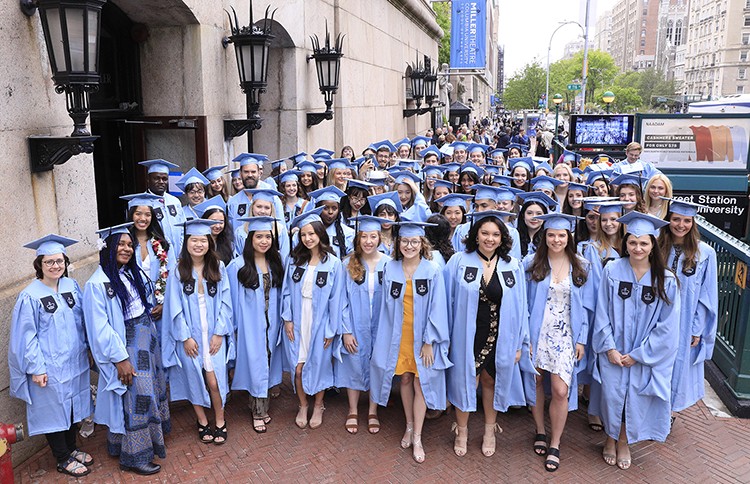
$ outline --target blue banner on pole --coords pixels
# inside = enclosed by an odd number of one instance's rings
[[[484,69],[486,65],[486,22],[487,14],[485,8],[486,0],[452,0],[450,68],[455,69]]]

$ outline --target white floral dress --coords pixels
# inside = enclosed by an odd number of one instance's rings
[[[571,382],[575,364],[575,350],[570,322],[571,307],[570,298],[570,278],[566,277],[559,284],[551,281],[547,297],[543,320],[535,353],[534,363],[537,368],[547,371],[552,374],[557,374],[569,387]]]

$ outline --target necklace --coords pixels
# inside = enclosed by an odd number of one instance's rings
[[[553,275],[553,279],[556,283],[561,281],[561,275],[565,273],[568,267],[567,261],[563,261],[562,263],[558,263],[556,268],[554,263],[551,264],[552,268]]]
[[[479,255],[483,262],[483,264],[487,267],[485,268],[490,268],[491,265],[493,260],[495,259],[496,253],[493,253],[491,257],[487,257],[478,250],[477,251],[478,255]]]

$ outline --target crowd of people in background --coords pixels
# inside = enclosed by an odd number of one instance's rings
[[[700,238],[695,219],[699,206],[674,198],[669,178],[640,158],[640,144],[630,143],[624,161],[556,149],[567,134],[540,129],[532,139],[509,118],[496,125],[484,119],[471,127],[442,126],[410,139],[375,141],[360,151],[345,145],[338,153],[323,148],[273,161],[261,154],[241,153],[228,165],[188,171],[178,180],[182,200],[169,192],[169,176],[178,166],[166,160],[145,160],[148,191],[123,197],[127,212],[122,224],[99,230],[99,268],[82,288],[69,276],[66,249],[77,241],[53,233],[25,245],[36,252],[34,281],[20,293],[13,315],[9,356],[12,395],[26,402],[29,434],[45,434],[60,472],[77,477],[88,474],[94,457],[76,447],[77,424],[88,417],[108,427],[107,451],[125,470],[146,475],[160,471],[154,457],[166,458],[165,436],[170,432],[169,402],[187,400],[193,405],[196,439],[215,446],[231,442],[231,418],[251,418],[255,432],[268,432],[284,372],[288,374],[300,405],[294,423],[301,429],[323,426],[327,388],[346,389],[348,414],[343,426],[349,434],[359,433],[359,396],[368,392],[366,430],[373,435],[380,431],[378,408],[387,404],[396,385],[404,412],[404,433],[399,444],[420,464],[427,458],[422,440],[425,419],[455,409],[453,452],[460,457],[469,451],[468,420],[481,404],[484,423],[480,452],[490,458],[496,451],[497,413],[528,406],[534,420],[529,425],[529,451],[543,457],[546,471],[558,470],[568,413],[585,406],[590,430],[607,433],[601,455],[607,464],[626,469],[631,465],[630,445],[645,440],[665,441],[677,414],[703,397],[703,362],[711,357],[717,321],[716,254]],[[224,413],[230,391],[248,395],[248,417]],[[91,367],[98,375],[95,406],[89,384]]]

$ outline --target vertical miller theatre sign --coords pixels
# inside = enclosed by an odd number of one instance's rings
[[[452,0],[451,30],[451,41],[450,64],[451,69],[484,69],[486,65],[486,13],[485,8],[486,0]]]

